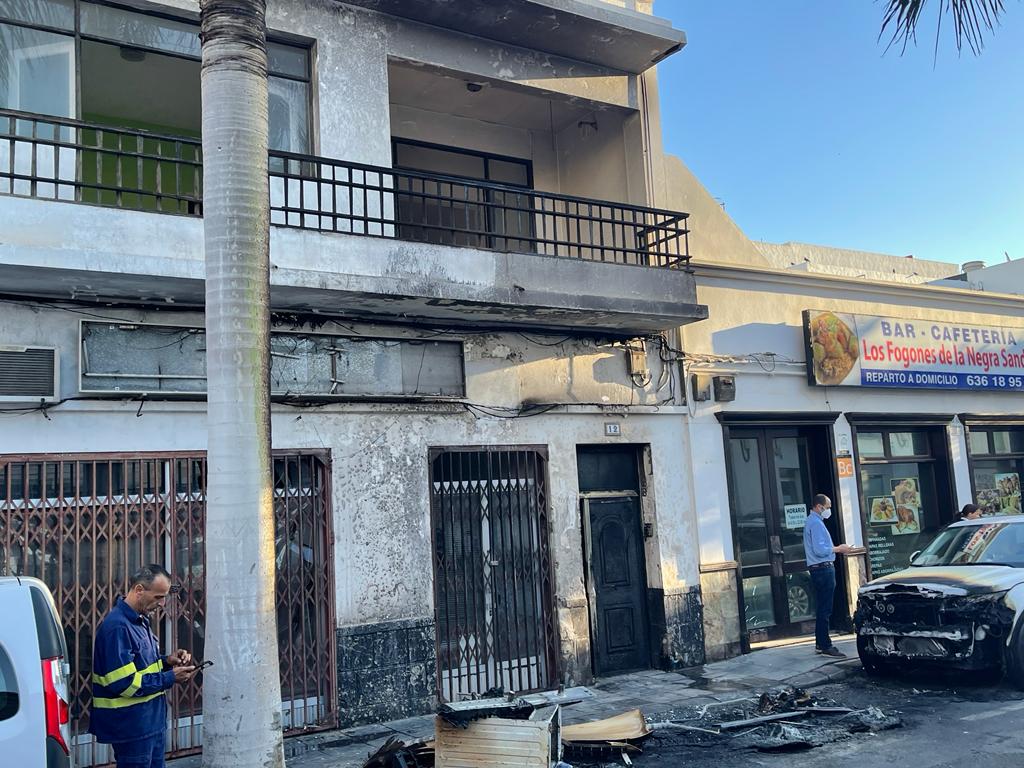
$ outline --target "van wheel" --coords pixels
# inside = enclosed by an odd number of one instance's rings
[[[1015,629],[1012,638],[1005,651],[1005,673],[1008,680],[1019,689],[1024,689],[1024,620],[1020,620]]]

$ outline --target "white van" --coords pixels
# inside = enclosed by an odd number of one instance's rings
[[[53,599],[46,585],[37,579],[18,577],[0,577],[0,660],[0,764],[21,768],[70,768],[72,764],[69,747],[71,743],[68,682],[70,672],[64,636]]]

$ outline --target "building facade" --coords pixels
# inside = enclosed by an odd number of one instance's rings
[[[710,308],[709,320],[682,329],[689,406],[687,442],[700,448],[691,465],[699,529],[706,650],[709,659],[734,655],[761,641],[813,633],[815,604],[803,558],[802,527],[814,493],[830,495],[835,513],[828,522],[834,541],[853,544],[853,552],[839,557],[834,629],[848,629],[858,587],[868,579],[898,571],[970,502],[977,502],[987,515],[1020,514],[1024,430],[1020,401],[1024,380],[1024,302],[1009,283],[999,293],[943,276],[958,272],[954,266],[811,246],[757,244],[744,261],[695,264],[699,300]]]
[[[696,516],[682,449],[687,439],[677,329],[706,317],[688,261],[688,218],[665,194],[651,136],[658,132],[653,64],[683,46],[684,35],[650,13],[649,3],[511,2],[503,14],[492,3],[310,1],[269,3],[272,370],[278,621],[287,729],[357,724],[425,712],[439,703],[495,689],[533,690],[630,669],[691,666],[704,658]],[[42,576],[56,593],[73,654],[75,738],[81,764],[104,764],[110,756],[85,733],[93,629],[122,588],[125,571],[152,559],[168,563],[178,589],[160,624],[162,642],[203,652],[205,448],[201,118],[197,3],[28,0],[0,9],[0,222],[0,561],[5,572]],[[193,683],[171,694],[170,751],[182,755],[201,746],[201,690]]]
[[[897,566],[968,499],[986,497],[993,513],[1010,510],[1024,452],[1015,386],[971,379],[958,388],[852,386],[856,374],[812,383],[819,318],[831,312],[848,328],[980,329],[1012,355],[1021,338],[1022,299],[953,280],[932,263],[795,244],[775,246],[750,241],[679,160],[662,152],[655,64],[682,47],[685,36],[651,14],[650,3],[582,0],[436,3],[423,0],[269,2],[271,369],[279,639],[288,730],[371,722],[427,712],[438,703],[493,690],[534,690],[647,667],[678,668],[741,652],[758,640],[804,633],[814,608],[798,543],[800,518],[816,491],[834,496],[833,535],[858,547],[842,563],[837,627],[848,620],[859,582]],[[81,764],[100,765],[110,758],[85,732],[93,627],[122,589],[125,571],[151,559],[168,563],[178,590],[160,624],[162,642],[203,652],[205,448],[201,118],[197,2],[27,0],[0,8],[0,562],[0,569],[43,577],[57,595],[74,661],[76,742]],[[194,684],[172,694],[169,750],[181,755],[201,746],[201,689]],[[866,363],[827,355],[832,367]]]

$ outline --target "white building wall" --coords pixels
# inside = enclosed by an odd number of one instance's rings
[[[629,384],[624,349],[594,340],[542,339],[533,334],[450,334],[443,338],[465,340],[468,403],[513,408],[525,402],[559,404],[550,413],[524,418],[491,418],[457,403],[414,404],[338,403],[308,408],[274,405],[272,421],[273,447],[281,450],[329,449],[333,461],[332,490],[337,623],[342,627],[409,619],[432,620],[434,606],[427,450],[432,447],[541,445],[547,447],[552,550],[562,651],[569,680],[589,677],[589,632],[576,461],[576,445],[618,443],[650,446],[651,461],[646,521],[654,526],[654,537],[647,543],[648,586],[669,595],[685,595],[699,586],[696,523],[688,474],[680,465],[680,448],[686,441],[684,411],[668,402],[670,369],[661,369],[656,354],[650,355],[654,383],[642,388]],[[42,411],[0,412],[0,454],[203,451],[207,445],[203,402],[82,398],[78,389],[78,328],[80,319],[202,325],[200,314],[42,307],[0,303],[0,343],[57,346],[61,351],[61,403]],[[409,337],[420,335],[414,330],[358,326],[360,334]],[[620,437],[605,437],[605,423],[620,424]]]
[[[736,652],[739,626],[727,620],[735,604],[723,609],[715,601],[735,601],[736,584],[716,570],[736,559],[731,539],[731,517],[720,412],[758,413],[823,412],[838,415],[832,430],[837,450],[852,450],[851,427],[843,413],[934,414],[946,417],[960,413],[1020,415],[1020,393],[809,386],[806,373],[802,311],[812,309],[1019,329],[1024,336],[1024,305],[1018,297],[943,288],[900,286],[860,279],[792,273],[763,268],[697,265],[698,301],[709,306],[709,320],[682,328],[683,347],[689,358],[686,373],[729,374],[736,376],[735,402],[690,402],[693,484],[704,587],[706,631],[710,654]],[[946,427],[957,507],[971,501],[972,490],[965,431],[957,418]],[[856,472],[854,477],[839,479],[838,494],[847,544],[865,547]],[[850,559],[850,605],[855,604],[858,583],[866,570],[861,556]]]

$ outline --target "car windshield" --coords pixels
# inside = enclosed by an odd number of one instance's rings
[[[912,565],[916,567],[954,565],[1003,565],[1015,567],[1024,567],[1024,525],[1019,524],[994,522],[988,524],[949,528],[941,532],[932,543],[915,558]]]

